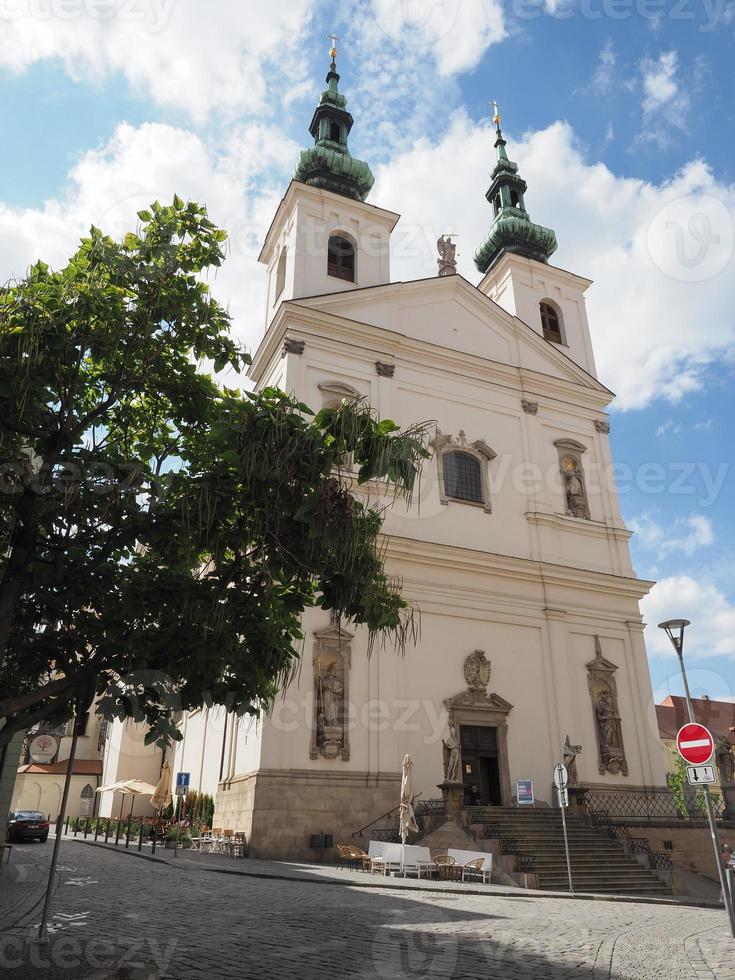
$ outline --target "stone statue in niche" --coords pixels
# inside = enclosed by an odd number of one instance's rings
[[[353,637],[337,625],[333,625],[315,635],[317,639],[314,652],[313,698],[314,702],[313,727],[309,754],[311,759],[322,757],[330,760],[339,759],[349,761],[347,693],[350,659],[349,642]]]
[[[628,775],[628,768],[623,745],[622,728],[618,707],[615,674],[618,666],[603,657],[599,636],[594,636],[596,655],[594,660],[587,664],[589,687],[598,745],[598,770],[600,774]]]
[[[565,456],[562,460],[562,473],[564,480],[567,509],[568,513],[575,517],[582,518],[589,518],[589,512],[580,464],[573,456]]]
[[[461,782],[460,768],[460,748],[457,733],[457,728],[455,722],[449,722],[449,737],[443,741],[444,777],[445,783],[457,783]]]
[[[735,783],[735,760],[733,759],[732,746],[729,740],[726,736],[720,736],[716,745],[715,752],[715,757],[720,776],[721,785]]]
[[[570,740],[568,733],[563,748],[563,761],[568,773],[568,781],[570,786],[576,786],[579,782],[576,760],[577,756],[581,754],[582,750],[582,745],[573,745]]]

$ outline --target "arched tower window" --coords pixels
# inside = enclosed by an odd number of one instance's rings
[[[330,140],[339,144],[341,136],[341,128],[339,124],[335,122],[330,122]]]
[[[329,238],[328,247],[328,275],[352,282],[355,282],[355,252],[354,245],[346,238],[338,235],[334,235]]]
[[[561,315],[557,308],[548,301],[546,300],[540,302],[540,313],[544,339],[559,344],[563,344],[562,324]]]
[[[285,286],[286,271],[287,253],[287,249],[285,246],[281,251],[278,262],[276,274],[275,295],[276,300],[282,293]]]

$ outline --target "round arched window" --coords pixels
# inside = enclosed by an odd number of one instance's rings
[[[540,310],[543,333],[545,339],[554,343],[563,344],[560,316],[556,308],[546,301],[540,302]]]
[[[328,248],[328,275],[348,281],[355,282],[355,250],[353,244],[347,239],[338,235],[329,237]]]
[[[442,459],[444,487],[445,496],[480,503],[484,502],[483,494],[481,465],[479,460],[469,453],[460,451],[444,452]]]

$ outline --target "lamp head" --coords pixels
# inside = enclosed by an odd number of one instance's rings
[[[690,621],[685,619],[673,619],[658,624],[659,628],[663,629],[666,633],[674,646],[678,654],[681,654],[683,647],[683,641],[685,628],[690,625]]]

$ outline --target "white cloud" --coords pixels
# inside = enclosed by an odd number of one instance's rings
[[[264,106],[270,76],[284,89],[302,84],[305,68],[296,46],[310,16],[314,0],[290,0],[286,3],[262,3],[257,0],[218,0],[205,6],[196,0],[76,0],[50,0],[42,5],[34,0],[15,0],[2,6],[0,41],[0,66],[20,74],[40,61],[58,62],[72,79],[101,81],[121,73],[135,90],[160,105],[180,109],[202,122],[215,110],[230,116]]]
[[[645,548],[655,550],[659,561],[676,551],[691,557],[698,549],[714,544],[715,539],[713,528],[710,519],[702,515],[693,515],[683,518],[677,518],[665,528],[652,519],[649,515],[644,514],[628,521],[628,527],[636,533],[635,543]]]
[[[645,113],[651,113],[670,103],[680,93],[676,79],[678,64],[677,52],[672,50],[661,54],[657,60],[644,59],[641,66],[644,95],[643,109]]]
[[[615,80],[616,57],[612,41],[608,40],[600,53],[597,65],[588,89],[592,94],[599,95],[607,94],[611,89]]]
[[[657,185],[617,176],[601,163],[588,164],[569,125],[560,122],[520,140],[508,136],[508,150],[530,187],[525,198],[533,220],[555,229],[560,247],[551,262],[596,281],[586,296],[600,378],[618,394],[618,408],[640,408],[659,396],[676,403],[684,393],[701,385],[708,365],[734,347],[735,326],[728,314],[732,299],[729,266],[732,259],[735,188],[717,180],[704,162],[693,160],[669,180]],[[395,278],[415,278],[435,273],[435,240],[442,231],[458,233],[459,269],[472,281],[479,281],[471,256],[490,228],[492,212],[484,197],[494,153],[491,129],[460,114],[438,144],[424,139],[376,171],[376,185],[370,200],[403,213],[396,232],[392,272]]]
[[[262,336],[265,275],[257,260],[259,248],[290,176],[299,148],[275,129],[253,124],[233,131],[226,145],[217,154],[192,132],[161,124],[148,124],[138,127],[120,124],[107,144],[84,155],[71,171],[64,199],[48,201],[39,209],[17,209],[0,206],[0,282],[23,274],[29,263],[41,258],[56,268],[66,260],[93,222],[116,238],[137,225],[136,213],[155,199],[170,201],[174,193],[207,204],[211,218],[230,232],[229,256],[212,284],[215,297],[229,306],[234,318],[234,331],[240,340],[253,348]]]
[[[674,652],[669,640],[663,631],[657,628],[658,623],[673,618],[689,618],[693,624],[686,629],[685,644],[685,656],[703,657],[708,656],[735,656],[735,605],[714,585],[698,582],[688,576],[683,575],[666,578],[657,583],[641,604],[642,612],[648,624],[646,632],[646,644],[650,655],[673,656]]]
[[[416,53],[431,52],[441,75],[451,75],[475,67],[489,46],[506,37],[502,4],[494,0],[438,0],[429,3],[416,0],[401,3],[394,0],[372,0],[372,16],[377,27],[388,38],[399,43],[410,57],[411,49]]]

